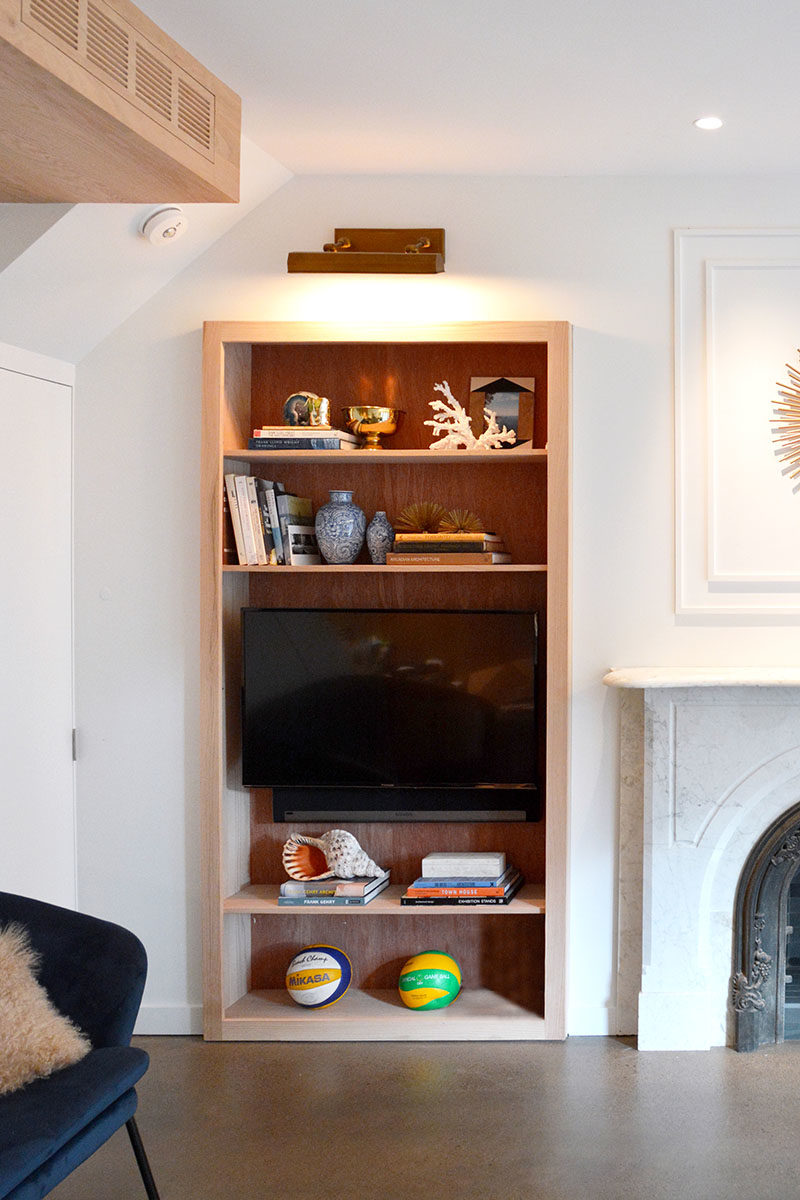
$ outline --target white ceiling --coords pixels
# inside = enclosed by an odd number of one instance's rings
[[[173,0],[139,0],[145,13],[243,97],[243,133],[294,173],[626,174],[776,172],[800,169],[797,49],[800,39],[800,4],[793,0],[673,0],[669,3],[635,0],[406,0]],[[718,133],[700,133],[692,120],[711,111],[727,121]]]

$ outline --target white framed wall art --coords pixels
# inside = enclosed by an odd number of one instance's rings
[[[787,365],[800,370],[800,230],[688,230],[675,233],[675,386],[676,612],[690,614],[800,618],[800,491],[787,463],[777,457],[774,423],[779,384],[788,378]]]

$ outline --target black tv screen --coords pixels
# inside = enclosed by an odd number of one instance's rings
[[[242,754],[243,784],[273,789],[274,819],[484,819],[529,819],[535,814],[536,744],[535,680],[537,653],[537,614],[527,611],[310,610],[250,608],[242,610],[243,687]]]

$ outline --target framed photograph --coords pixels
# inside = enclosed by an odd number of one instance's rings
[[[321,564],[322,560],[318,545],[314,525],[306,525],[288,524],[286,528],[287,537],[286,556],[288,565],[316,565]]]
[[[498,425],[514,431],[518,437],[514,445],[532,440],[535,384],[535,377],[472,377],[470,381],[470,413],[473,433],[478,437],[487,427],[486,410],[490,408],[496,415]]]

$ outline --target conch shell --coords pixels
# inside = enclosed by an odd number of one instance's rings
[[[284,867],[290,877],[299,880],[324,879],[334,877],[347,879],[357,877],[380,877],[385,871],[371,860],[353,835],[344,830],[334,829],[316,838],[295,833],[291,835],[284,846],[282,857]]]

